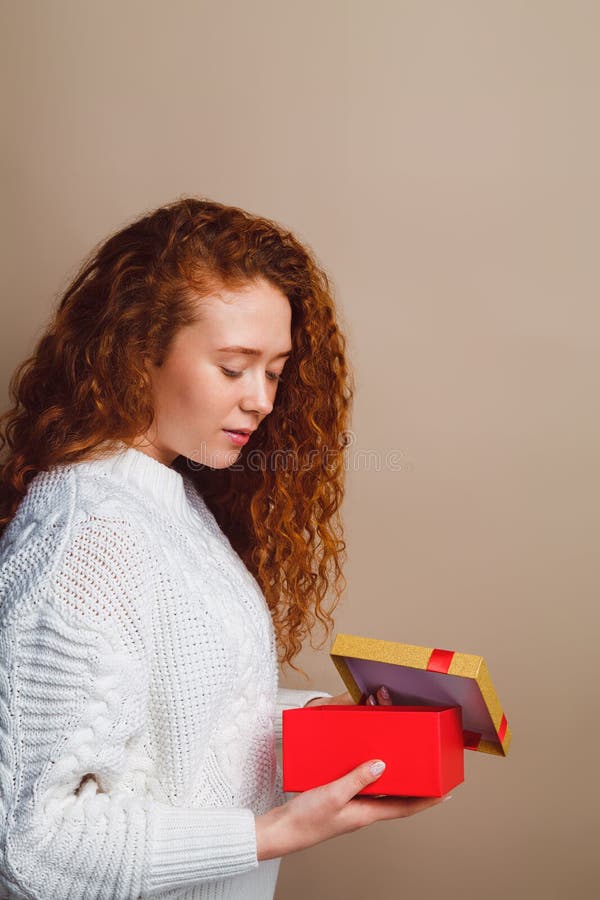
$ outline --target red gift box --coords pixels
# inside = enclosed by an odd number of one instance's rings
[[[339,778],[366,760],[380,758],[387,763],[381,777],[359,793],[364,794],[389,794],[409,796],[440,796],[464,780],[463,753],[464,748],[501,756],[506,756],[512,736],[484,661],[481,656],[342,634],[338,634],[330,654],[347,688],[357,705],[320,705],[282,711],[282,752],[283,786],[285,791],[303,791]],[[367,695],[375,692],[383,683],[389,688],[393,706],[364,706]]]
[[[382,758],[386,763],[386,768],[380,777],[358,793],[363,794],[389,794],[409,796],[441,796],[464,780],[464,760],[461,711],[459,707],[319,705],[283,711],[283,786],[285,791],[303,791],[336,779],[370,759]]]

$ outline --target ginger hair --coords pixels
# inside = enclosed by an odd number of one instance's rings
[[[11,407],[0,418],[0,536],[14,516],[32,478],[51,467],[97,457],[122,442],[131,447],[153,422],[151,386],[145,360],[161,364],[177,331],[194,320],[195,302],[219,289],[238,289],[263,278],[281,290],[292,307],[292,351],[272,409],[231,467],[216,470],[177,456],[172,467],[191,479],[262,590],[273,619],[280,662],[304,674],[293,662],[307,634],[310,638],[317,621],[325,628],[324,643],[334,625],[332,614],[347,584],[341,568],[347,554],[339,511],[344,492],[344,449],[353,388],[330,282],[311,251],[289,231],[273,221],[208,199],[187,197],[166,204],[119,230],[92,250],[62,296],[50,322],[31,355],[16,368],[9,385]]]

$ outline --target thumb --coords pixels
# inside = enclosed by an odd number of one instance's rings
[[[372,759],[360,765],[338,780],[338,784],[343,788],[348,800],[357,794],[365,787],[380,778],[385,768],[385,762],[378,759]]]

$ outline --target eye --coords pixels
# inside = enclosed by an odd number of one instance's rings
[[[240,377],[243,373],[228,369],[224,367],[221,367],[222,371],[227,377],[234,378]],[[275,382],[279,382],[283,380],[283,376],[276,373],[271,372],[267,372],[269,379]]]

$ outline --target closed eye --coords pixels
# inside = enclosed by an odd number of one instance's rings
[[[234,378],[240,377],[243,373],[228,369],[224,367],[221,367],[222,371],[227,377]],[[283,380],[283,376],[276,373],[266,372],[271,381],[279,382]]]

